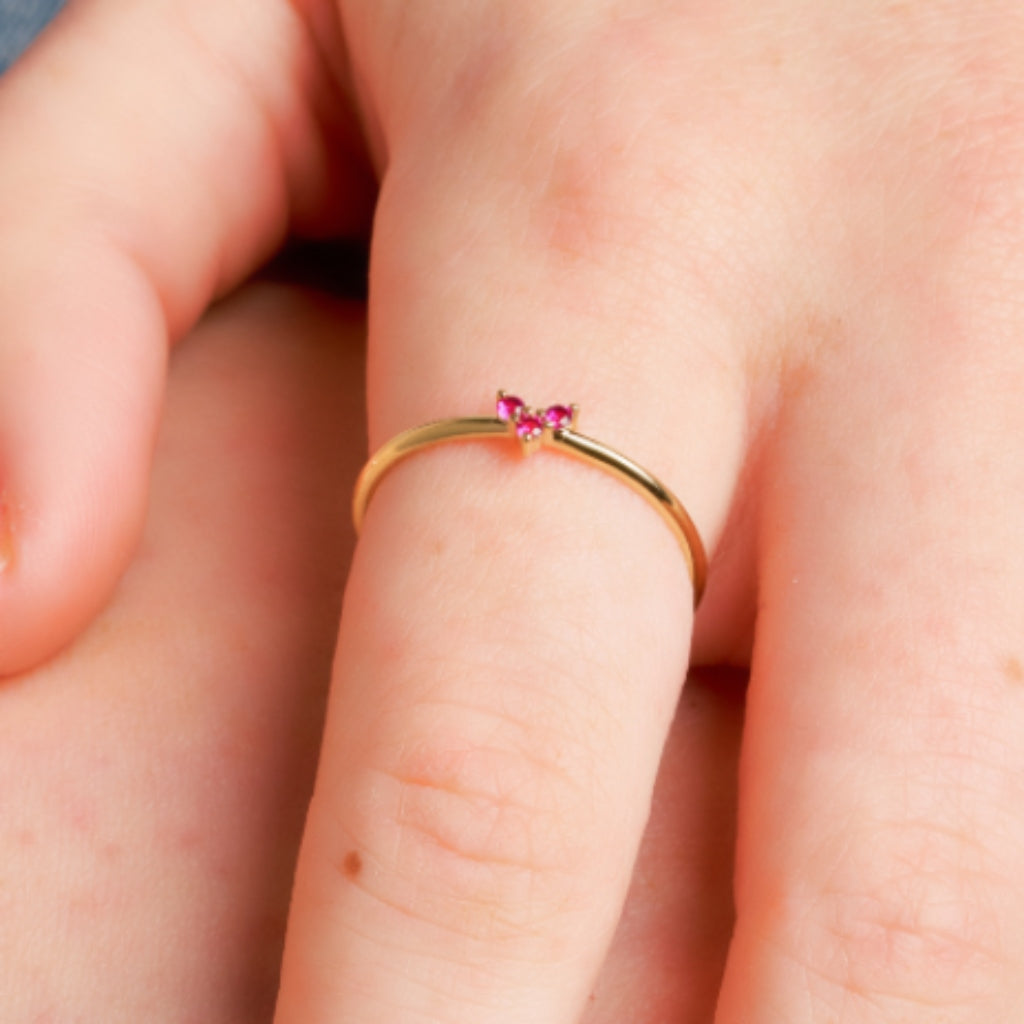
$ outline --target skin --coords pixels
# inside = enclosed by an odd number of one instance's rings
[[[365,447],[362,386],[364,318],[360,304],[264,281],[218,307],[174,354],[154,464],[150,508],[139,552],[107,607],[68,650],[0,690],[0,956],[0,1002],[5,1020],[244,1024],[272,1019],[294,864],[313,781],[342,585],[354,538],[339,527]],[[730,887],[735,814],[735,773],[744,690],[738,679],[707,671],[694,676],[675,717],[628,906],[589,1006],[589,1021],[618,1020],[641,1000],[670,1019],[706,1019],[714,1005],[732,923]]]
[[[136,557],[107,607],[73,645],[45,665],[8,682],[0,692],[0,858],[1,952],[0,1005],[9,1021],[269,1021],[276,992],[292,870],[313,777],[342,584],[353,538],[338,528],[363,434],[361,396],[356,385],[362,362],[362,310],[355,305],[261,283],[217,309],[175,354],[152,475],[152,507]],[[351,432],[352,442],[342,447],[332,433],[339,425]]]
[[[1024,578],[1020,313],[1024,16],[1013,2],[700,4],[489,1],[471,5],[155,2],[140,10],[98,0],[79,3],[0,89],[0,162],[0,192],[10,204],[0,245],[0,464],[6,569],[0,577],[0,666],[14,677],[2,697],[16,706],[21,673],[67,644],[108,601],[140,532],[168,348],[218,295],[238,284],[289,233],[359,237],[373,220],[367,376],[369,446],[426,419],[485,413],[498,386],[536,402],[579,401],[582,428],[649,466],[681,495],[713,554],[709,593],[694,622],[682,558],[652,510],[611,478],[553,456],[524,462],[482,444],[428,452],[393,470],[374,498],[349,576],[317,776],[297,862],[276,1024],[597,1020],[921,1024],[1017,1020],[1024,1009],[1024,829],[1018,815],[1024,784]],[[738,708],[722,672],[750,673],[738,782],[734,925],[723,974]],[[245,864],[265,786],[231,787],[239,824],[218,837]],[[299,624],[268,582],[246,588],[248,614]],[[67,730],[74,718],[57,685],[32,687],[43,713]],[[307,567],[302,599],[329,617],[333,589]],[[704,694],[677,723],[681,683],[693,666],[717,672],[685,693]],[[267,885],[221,897],[237,910],[271,899]],[[322,635],[288,635],[290,657],[325,650]],[[79,1011],[66,1004],[18,1010],[27,1021]],[[210,780],[172,779],[183,802]],[[100,673],[116,690],[125,678],[115,660]],[[298,387],[287,404],[293,417],[312,400]],[[272,502],[282,527],[307,519]],[[300,456],[268,444],[267,464]],[[267,693],[283,686],[268,652]],[[338,510],[320,493],[303,508]]]

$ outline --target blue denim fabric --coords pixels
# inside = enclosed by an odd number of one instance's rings
[[[63,4],[64,0],[0,0],[0,74],[4,71],[31,41],[38,32],[53,16]]]

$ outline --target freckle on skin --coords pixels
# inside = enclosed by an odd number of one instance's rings
[[[1004,672],[1007,678],[1013,683],[1017,684],[1024,683],[1024,667],[1019,659],[1015,656],[1008,657],[1004,664]]]
[[[358,877],[362,870],[363,866],[363,862],[360,854],[356,851],[351,851],[345,857],[341,866],[342,872],[347,878],[352,879]]]

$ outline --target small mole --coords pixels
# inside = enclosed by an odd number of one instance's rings
[[[1016,683],[1024,683],[1024,668],[1019,658],[1012,656],[1007,658],[1004,664],[1004,673],[1011,682]]]
[[[363,862],[360,854],[356,851],[351,851],[345,857],[342,864],[342,872],[348,878],[353,879],[359,876],[363,867]]]

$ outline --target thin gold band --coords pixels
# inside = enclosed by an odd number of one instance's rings
[[[552,447],[579,460],[599,467],[612,474],[653,505],[672,531],[684,555],[694,591],[694,607],[698,604],[704,592],[707,572],[707,557],[698,531],[682,504],[664,484],[637,463],[600,442],[573,430],[578,410],[576,406],[554,407],[541,414],[520,405],[523,414],[507,417],[473,417],[448,419],[429,423],[402,432],[383,445],[368,461],[358,477],[353,498],[353,516],[356,532],[360,531],[368,504],[385,473],[399,461],[425,448],[451,442],[494,439],[519,440],[526,455],[541,447]],[[499,392],[499,403],[519,400]],[[542,417],[556,412],[563,414],[563,418],[552,417],[547,423]]]

